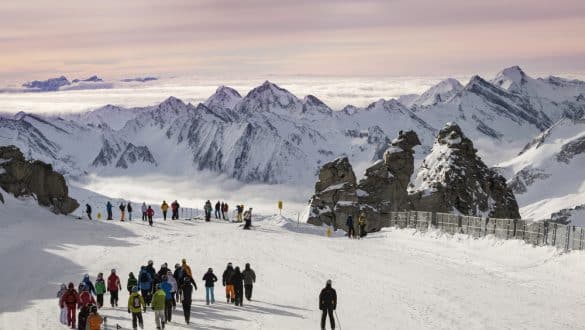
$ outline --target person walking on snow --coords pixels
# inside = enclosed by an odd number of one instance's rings
[[[219,219],[220,217],[220,208],[221,206],[220,201],[216,201],[218,202],[215,205],[215,215],[216,219]]]
[[[90,221],[91,219],[92,221],[92,215],[91,217],[92,212],[92,209],[90,205],[88,204],[86,204],[86,213]]]
[[[60,308],[65,309],[66,307],[67,315],[67,325],[73,329],[77,328],[76,327],[76,315],[77,305],[79,301],[78,294],[74,287],[74,283],[69,283],[67,291],[61,296],[60,303]]]
[[[218,280],[214,273],[212,268],[209,268],[208,270],[203,277],[202,280],[205,281],[206,297],[206,303],[207,305],[216,303],[215,302],[214,295],[214,283]]]
[[[96,295],[95,287],[94,286],[90,279],[89,275],[85,273],[82,282],[79,284],[82,284],[88,287],[88,289],[91,295]]]
[[[365,212],[361,212],[358,218],[359,233],[358,238],[359,239],[367,235],[366,227],[367,221]]]
[[[167,281],[171,284],[172,290],[171,288],[172,300],[171,302],[174,310],[176,307],[176,300],[175,298],[178,292],[178,283],[175,279],[171,270],[168,270],[166,275],[167,277]]]
[[[161,206],[161,210],[163,214],[163,218],[165,222],[167,217],[167,212],[169,208],[169,206],[166,201],[163,200],[163,202]]]
[[[113,220],[112,212],[113,206],[109,200],[106,204],[107,214],[107,220]]]
[[[125,219],[125,212],[126,206],[122,201],[119,206],[121,216],[120,214],[120,221],[122,221],[122,223]]]
[[[179,220],[179,208],[180,206],[177,200],[175,200],[172,204],[171,206],[172,210],[172,220]]]
[[[103,318],[99,315],[97,306],[93,305],[90,309],[90,314],[88,318],[87,319],[87,325],[86,330],[101,330],[101,326],[103,322]]]
[[[333,316],[334,310],[336,310],[337,302],[337,297],[335,289],[332,288],[332,282],[329,278],[326,283],[326,287],[322,290],[319,296],[319,308],[322,312],[321,323],[321,329],[325,330],[325,325],[327,316],[329,316],[330,321],[331,329],[335,329],[335,320]]]
[[[160,287],[165,293],[165,307],[164,311],[165,317],[165,322],[169,323],[170,321],[171,323],[172,315],[172,311],[173,307],[172,300],[174,300],[173,294],[172,291],[172,285],[169,281],[167,275],[164,275],[161,279]]]
[[[226,299],[227,303],[234,303],[235,301],[235,293],[233,284],[232,279],[234,272],[234,270],[231,262],[230,261],[227,265],[226,269],[223,273],[222,278],[222,284],[225,288],[226,295]]]
[[[188,276],[192,278],[192,272],[190,266],[187,264],[186,259],[182,259],[182,264],[183,276]]]
[[[110,302],[112,307],[118,307],[118,299],[119,301],[118,294],[121,289],[122,289],[121,285],[120,280],[116,273],[116,269],[112,269],[111,272],[110,276],[108,278],[108,283],[107,288],[110,294]]]
[[[145,202],[144,201],[141,207],[142,215],[142,221],[147,221],[147,206]]]
[[[251,268],[249,263],[246,263],[245,268],[245,269],[242,273],[244,280],[245,296],[248,301],[252,301],[252,296],[253,284],[254,284],[256,280],[256,276],[255,272]]]
[[[235,295],[235,305],[240,307],[243,306],[243,281],[244,279],[239,267],[236,267],[232,276],[232,282],[234,287]]]
[[[132,271],[129,273],[129,277],[127,281],[127,289],[130,295],[133,292],[133,288],[138,286],[138,281]]]
[[[138,286],[131,287],[131,293],[128,300],[128,313],[132,315],[132,324],[133,330],[137,330],[138,325],[142,329],[144,328],[143,321],[142,312],[146,311],[146,307],[144,299],[142,295],[140,295]]]
[[[249,210],[245,211],[243,215],[243,216],[245,223],[243,229],[247,230],[251,229],[252,225],[251,223],[252,219],[252,208],[249,208]]]
[[[95,283],[96,297],[98,309],[103,307],[103,297],[106,291],[106,286],[105,282],[103,278],[103,273],[100,272],[97,276],[97,278]]]
[[[160,284],[157,287],[152,299],[152,310],[154,311],[155,321],[157,329],[165,329],[165,305],[166,295],[165,291],[161,289]]]
[[[346,220],[346,225],[348,228],[347,234],[350,239],[355,237],[355,233],[353,217],[350,215],[349,214]]]
[[[133,211],[132,207],[131,202],[128,202],[127,204],[128,220],[131,221],[132,221],[132,211]]]
[[[148,206],[147,212],[146,212],[148,219],[149,225],[151,226],[153,225],[153,221],[154,211],[151,207],[152,206]]]
[[[152,283],[153,279],[149,272],[146,270],[146,266],[142,266],[138,276],[139,284],[140,289],[143,296],[147,305],[150,305],[151,301],[152,294]]]
[[[183,273],[183,269],[179,263],[175,264],[175,270],[173,274],[173,276],[177,284],[178,284],[182,283],[184,275]],[[179,292],[177,292],[176,295],[176,301],[179,301]]]
[[[205,203],[204,207],[205,215],[205,221],[208,222],[210,221],[212,210],[213,209],[210,201],[208,199]]]
[[[180,291],[180,296],[182,297],[181,301],[182,305],[186,324],[189,324],[190,320],[190,316],[192,300],[192,294],[193,290],[192,281],[188,277],[184,277],[183,281],[181,282]]]
[[[58,305],[60,308],[60,322],[65,325],[67,325],[67,311],[65,308],[61,307],[61,299],[63,296],[67,291],[67,285],[63,283],[60,288],[60,289],[57,294],[58,301]]]

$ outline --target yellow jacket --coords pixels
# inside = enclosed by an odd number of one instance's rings
[[[366,223],[366,216],[363,214],[361,214],[358,219],[358,224],[361,225],[365,225]]]
[[[166,203],[163,203],[161,206],[161,210],[163,211],[167,211],[169,207],[170,206]]]

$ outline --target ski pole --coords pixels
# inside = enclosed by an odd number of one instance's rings
[[[337,314],[335,309],[334,311],[335,317],[336,317],[339,328],[339,330],[341,330],[341,326],[338,315]]]

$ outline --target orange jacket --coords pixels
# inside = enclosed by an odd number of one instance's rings
[[[88,317],[87,322],[87,329],[90,330],[100,330],[103,322],[103,319],[99,314],[95,313],[97,314],[92,314]]]

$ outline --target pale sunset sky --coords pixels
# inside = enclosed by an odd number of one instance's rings
[[[69,77],[82,77],[95,74],[111,78],[145,75],[169,75],[192,74],[204,76],[229,76],[243,78],[248,75],[397,76],[439,75],[496,71],[504,67],[517,64],[532,72],[568,72],[585,70],[585,1],[581,0],[365,0],[355,1],[333,0],[164,0],[109,0],[91,1],[69,0],[0,1],[0,82],[42,79],[63,74]]]

